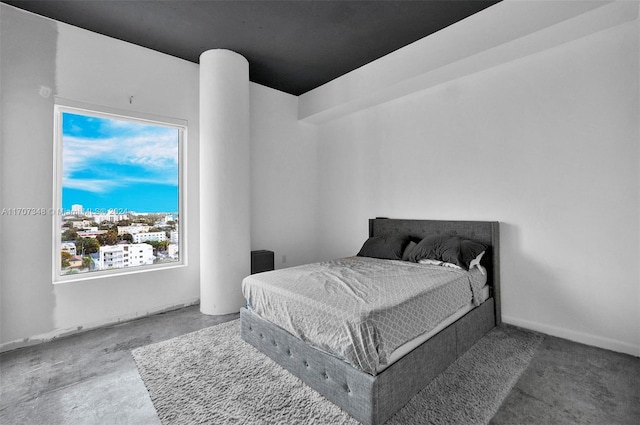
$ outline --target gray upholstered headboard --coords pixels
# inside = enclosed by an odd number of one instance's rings
[[[487,250],[480,263],[487,269],[488,275],[487,283],[492,286],[492,294],[495,300],[496,325],[501,323],[500,290],[499,222],[486,221],[461,221],[427,220],[377,218],[369,220],[369,237],[390,234],[406,235],[418,239],[430,235],[444,233],[451,233],[477,241],[487,246]]]

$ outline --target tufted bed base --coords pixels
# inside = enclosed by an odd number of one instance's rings
[[[280,328],[267,322],[245,308],[241,309],[241,337],[363,424],[382,424],[401,408],[416,394],[491,329],[495,326],[494,299],[490,299],[443,330],[376,376],[369,375],[332,356],[311,347]]]
[[[369,223],[370,236],[394,232],[420,237],[441,232],[451,232],[478,240],[487,246],[489,260],[487,269],[492,291],[489,299],[432,337],[377,375],[373,376],[357,369],[340,359],[314,348],[275,325],[244,308],[240,311],[241,334],[242,338],[363,424],[370,425],[383,424],[415,395],[491,329],[501,322],[499,274],[499,235],[497,222],[469,222],[422,220],[371,219]]]

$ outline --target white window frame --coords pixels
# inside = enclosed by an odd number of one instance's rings
[[[90,104],[56,97],[54,109],[53,206],[49,211],[52,216],[53,227],[52,248],[52,280],[54,284],[106,278],[131,274],[143,273],[176,268],[187,266],[188,253],[187,248],[187,163],[186,158],[188,125],[186,120],[166,117]],[[179,221],[178,225],[179,243],[179,260],[175,262],[96,271],[78,274],[62,275],[62,268],[60,258],[62,235],[60,230],[63,210],[62,203],[63,150],[62,117],[64,112],[93,116],[100,118],[117,119],[170,127],[179,129],[178,154],[178,207]]]

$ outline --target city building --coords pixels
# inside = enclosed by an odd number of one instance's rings
[[[147,241],[151,241],[162,242],[167,240],[165,232],[161,231],[162,232],[149,232],[132,234],[133,238],[133,242],[138,243]]]
[[[153,246],[143,243],[138,243],[134,244],[123,244],[100,246],[96,269],[103,270],[115,268],[122,268],[152,264],[155,258],[153,254]]]
[[[96,228],[91,228],[90,230],[82,231],[77,232],[78,237],[91,238],[95,238],[99,235],[107,233],[107,230],[99,230]]]
[[[62,242],[61,245],[61,251],[64,252],[68,252],[71,256],[75,256],[76,254],[76,246],[74,242]]]
[[[110,209],[112,210],[108,210],[106,214],[95,214],[90,211],[83,215],[87,217],[91,217],[95,222],[100,223],[105,222],[105,221],[114,223],[123,220],[128,219],[128,214],[116,214],[116,210]]]
[[[81,256],[77,255],[73,255],[69,260],[69,268],[76,269],[80,268],[82,267],[83,259]]]
[[[66,220],[65,223],[69,223],[73,228],[78,228],[85,229],[90,228],[92,223],[95,221],[91,220],[76,220],[72,219],[70,220]]]
[[[133,235],[144,232],[148,232],[150,228],[150,226],[139,223],[135,224],[134,224],[127,226],[118,226],[118,235],[130,234]]]

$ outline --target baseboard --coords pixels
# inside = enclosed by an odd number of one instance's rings
[[[10,341],[0,344],[0,353],[48,342],[57,339],[96,329],[108,327],[153,315],[175,310],[198,304],[200,300],[197,298],[177,304],[159,307],[142,313],[137,312],[132,314],[97,322],[77,326],[77,327],[65,329],[56,329],[51,332],[37,335],[19,340]]]
[[[631,344],[617,340],[598,336],[581,332],[574,331],[562,328],[543,324],[536,322],[519,319],[510,316],[502,315],[503,322],[508,324],[554,336],[576,342],[621,353],[628,354],[636,357],[640,357],[640,346],[635,346]]]

